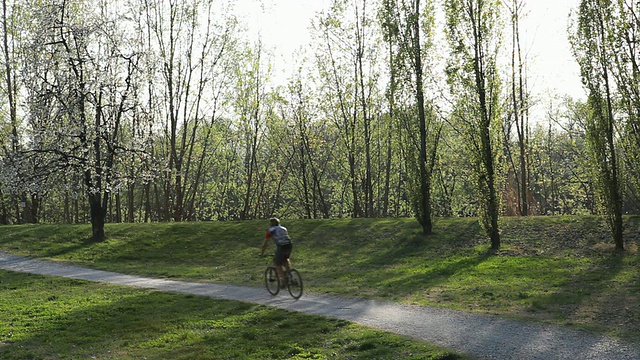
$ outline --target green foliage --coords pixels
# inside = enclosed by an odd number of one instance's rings
[[[445,4],[447,24],[447,38],[452,51],[451,57],[448,61],[446,70],[449,87],[455,99],[452,120],[462,137],[474,170],[473,174],[480,220],[494,248],[498,248],[500,244],[498,221],[500,202],[498,188],[500,177],[499,171],[500,147],[499,137],[501,128],[500,107],[500,82],[497,65],[501,34],[497,29],[500,20],[499,1],[471,1],[447,0]]]
[[[593,176],[585,138],[584,122],[589,111],[584,103],[570,99],[565,99],[561,108],[552,110],[550,123],[544,126],[539,124],[533,128],[530,142],[532,146],[530,175],[531,179],[532,195],[531,210],[533,214],[549,215],[570,214],[593,214],[598,213],[595,206]]]
[[[589,93],[587,104],[589,111],[586,121],[586,138],[596,176],[596,186],[603,211],[608,220],[617,249],[623,249],[624,245],[622,237],[622,197],[620,189],[620,175],[619,154],[615,143],[616,131],[619,121],[615,115],[614,103],[613,68],[613,46],[610,34],[612,26],[609,16],[613,9],[613,4],[609,1],[599,1],[583,0],[580,5],[572,40],[574,55],[580,66],[583,82]]]
[[[434,67],[438,56],[434,53],[435,23],[435,9],[432,0],[423,3],[419,1],[411,2],[404,1],[394,2],[386,1],[381,8],[379,14],[383,29],[383,34],[389,46],[389,63],[391,82],[388,94],[391,114],[400,121],[401,127],[409,143],[403,150],[408,172],[407,190],[414,214],[426,234],[432,232],[432,212],[433,206],[431,196],[433,189],[433,176],[442,126],[442,117],[438,113],[435,97],[428,94],[437,93],[437,76],[432,75],[430,69]],[[408,103],[395,107],[396,98],[406,98]]]
[[[494,219],[507,207],[500,203],[503,192],[501,86],[498,65],[503,24],[499,15],[503,1],[443,1],[448,48],[437,43],[436,0],[335,1],[313,20],[313,41],[294,55],[299,59],[288,87],[274,83],[273,54],[259,43],[249,43],[238,22],[220,1],[119,1],[96,4],[87,1],[65,2],[68,12],[39,0],[10,4],[9,47],[14,49],[16,83],[26,87],[17,92],[21,127],[17,139],[8,139],[7,114],[2,116],[2,143],[19,142],[27,152],[2,156],[0,222],[86,223],[91,218],[86,196],[100,191],[109,222],[258,219],[276,214],[291,218],[416,216],[423,221],[430,210],[436,216],[479,215],[487,231],[498,231]],[[572,33],[576,54],[591,83],[601,85],[604,73],[598,67],[604,60],[611,82],[616,157],[602,153],[586,160],[585,135],[597,142],[604,123],[587,129],[585,121],[595,119],[582,104],[567,107],[568,116],[578,118],[574,128],[537,128],[532,134],[532,205],[535,214],[580,214],[605,212],[594,205],[594,193],[604,200],[608,195],[587,170],[606,167],[608,159],[618,158],[619,182],[626,213],[640,210],[640,111],[638,59],[638,1],[582,1],[578,19],[584,25]],[[416,45],[420,45],[424,78],[426,137],[421,132],[418,117]],[[78,94],[91,94],[85,102],[86,131],[76,126]],[[61,42],[65,36],[70,45],[76,29],[78,54],[68,54]],[[602,86],[587,105],[605,108]],[[98,153],[93,153],[96,141],[112,140]],[[114,161],[96,165],[98,154],[103,161],[111,149]],[[443,74],[448,82],[450,94],[441,95]],[[86,70],[83,78],[69,70],[80,65]],[[430,188],[431,204],[425,206],[425,186]],[[597,10],[605,14],[603,25],[597,24]],[[439,61],[449,58],[444,74]],[[69,25],[62,31],[51,23]],[[427,143],[426,157],[420,143]],[[599,175],[600,185],[609,182]]]
[[[461,137],[451,126],[443,127],[440,152],[439,150],[437,156],[434,177],[433,205],[435,216],[445,217],[456,216],[469,217],[478,215],[476,203],[477,199],[475,195],[475,184],[468,180],[473,178],[473,170],[469,161],[469,157],[460,155],[465,153],[465,146]]]
[[[380,76],[378,34],[374,28],[373,13],[364,1],[342,1],[333,3],[329,11],[320,13],[315,18],[313,32],[316,51],[315,67],[320,85],[317,92],[319,116],[333,125],[333,134],[337,135],[332,149],[336,160],[341,159],[332,170],[332,179],[336,186],[336,196],[341,196],[335,206],[339,216],[372,217],[383,211],[376,204],[382,204],[385,191],[373,185],[388,180],[382,178],[384,164],[382,158],[388,164],[391,160],[385,147],[375,145],[385,135],[387,124],[378,120],[385,119],[380,116],[381,97],[379,83]]]

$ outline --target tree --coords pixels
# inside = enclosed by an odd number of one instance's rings
[[[202,128],[210,125],[209,120],[216,120],[209,113],[217,114],[220,87],[224,82],[219,70],[234,44],[235,20],[221,11],[220,19],[214,16],[218,15],[214,0],[171,1],[141,0],[140,7],[146,16],[143,30],[148,32],[148,50],[152,55],[147,66],[151,71],[150,77],[159,88],[159,93],[150,87],[148,97],[160,102],[147,110],[159,119],[167,119],[162,125],[164,146],[158,149],[166,156],[165,168],[162,174],[163,188],[162,208],[164,220],[182,221],[191,217],[191,206],[196,200],[198,187],[203,175],[204,157],[208,156],[206,152],[197,152],[197,136]],[[204,137],[203,142],[208,143],[210,138]]]
[[[425,95],[425,68],[430,66],[429,52],[433,49],[433,37],[435,26],[435,10],[432,2],[428,1],[423,9],[420,0],[406,1],[394,1],[388,0],[383,2],[381,14],[384,35],[390,43],[390,56],[393,56],[393,41],[397,44],[397,52],[396,61],[390,61],[391,87],[391,96],[395,96],[397,87],[396,80],[396,73],[400,73],[400,79],[407,82],[406,87],[412,90],[414,102],[411,107],[415,114],[405,121],[405,128],[410,138],[414,139],[411,143],[415,150],[411,152],[417,154],[413,163],[418,170],[415,177],[414,202],[414,210],[416,218],[421,225],[424,234],[431,234],[433,229],[431,196],[432,190],[432,176],[434,169],[441,127],[438,122],[434,106]],[[395,105],[395,99],[391,98],[389,103]],[[414,137],[415,132],[418,136]]]
[[[580,5],[575,26],[575,33],[571,38],[574,55],[580,66],[583,83],[588,91],[588,106],[590,111],[587,118],[586,127],[587,142],[589,146],[593,164],[596,169],[597,183],[602,204],[612,233],[616,249],[624,250],[622,215],[622,198],[620,190],[618,156],[615,143],[614,91],[611,77],[612,57],[609,25],[605,19],[611,13],[613,4],[608,0],[582,0]]]
[[[615,2],[612,6],[614,10],[607,14],[607,18],[610,25],[611,53],[613,59],[611,74],[615,82],[617,90],[617,108],[620,119],[618,142],[620,151],[621,183],[625,198],[623,211],[637,211],[640,203],[640,197],[638,193],[640,188],[640,45],[640,3],[629,0]]]
[[[111,12],[104,1],[95,8],[93,3],[78,2],[72,3],[62,0],[42,8],[33,13],[34,29],[28,54],[30,61],[25,69],[30,113],[29,121],[31,142],[25,152],[37,166],[34,170],[35,176],[47,177],[55,173],[61,174],[71,172],[80,176],[89,202],[93,240],[100,241],[105,239],[104,225],[109,197],[120,185],[119,176],[115,170],[118,159],[125,150],[122,145],[121,130],[132,108],[131,91],[131,77],[136,70],[137,58],[136,52],[126,48],[122,30],[126,21],[117,11]],[[78,184],[69,184],[78,190]]]
[[[511,72],[510,81],[511,85],[510,92],[510,112],[507,118],[507,130],[505,136],[507,155],[511,161],[517,192],[518,201],[517,208],[520,215],[525,216],[529,215],[529,195],[528,154],[529,121],[528,116],[529,96],[527,92],[527,87],[525,67],[525,59],[523,59],[521,39],[520,38],[520,22],[525,5],[524,0],[512,0],[510,4],[506,4],[509,11],[511,22]],[[515,124],[518,154],[518,166],[514,163],[509,146],[511,135],[510,131],[512,123]]]
[[[399,48],[398,44],[399,28],[395,17],[396,11],[394,2],[390,0],[385,0],[380,8],[379,17],[383,38],[388,45],[388,58],[389,80],[386,93],[387,103],[388,101],[386,144],[387,149],[385,165],[385,173],[383,203],[382,216],[387,216],[389,212],[389,200],[391,189],[391,179],[392,159],[393,153],[392,144],[394,129],[396,122],[396,92],[398,88],[398,66]]]
[[[338,130],[340,135],[339,141],[345,151],[348,165],[348,184],[351,204],[350,215],[354,217],[359,217],[363,216],[360,181],[358,172],[359,154],[356,137],[358,133],[358,107],[356,95],[358,83],[354,76],[356,62],[353,56],[351,39],[352,35],[350,29],[345,29],[341,18],[344,17],[346,2],[342,1],[334,1],[330,14],[319,14],[314,30],[317,37],[321,43],[322,51],[316,55],[319,74],[325,86],[323,94],[323,108],[326,117],[332,121]]]
[[[267,164],[260,155],[264,147],[263,143],[266,137],[266,116],[268,97],[266,81],[268,69],[263,58],[263,51],[261,42],[257,42],[255,50],[247,50],[244,57],[249,60],[237,67],[235,108],[238,119],[238,126],[243,145],[243,166],[244,182],[242,198],[243,203],[240,213],[240,219],[252,219],[258,215],[256,209],[259,203],[259,196],[265,185],[263,181],[267,171]]]
[[[431,151],[428,151],[428,131],[439,132],[428,129],[427,116],[425,109],[422,48],[420,37],[421,32],[420,9],[420,0],[415,0],[415,5],[410,16],[411,21],[410,26],[411,39],[412,37],[410,52],[413,56],[413,66],[415,81],[416,102],[418,110],[418,118],[420,138],[419,145],[419,153],[418,160],[419,164],[420,192],[417,208],[417,216],[425,234],[431,234],[432,230],[431,209],[431,176],[433,169],[435,156],[437,149],[437,144],[438,134],[431,144],[432,146]],[[429,14],[427,24],[433,25],[433,17]],[[434,10],[430,8],[430,13]],[[429,120],[434,119],[431,116]]]
[[[496,62],[498,53],[500,33],[497,29],[499,17],[499,1],[491,0],[447,0],[445,4],[446,10],[447,36],[452,52],[446,71],[452,94],[456,97],[454,115],[459,122],[474,165],[482,224],[491,241],[491,249],[500,248],[500,234],[498,225],[499,211],[499,197],[497,189],[497,163],[494,141],[495,131],[499,128],[498,123],[500,112],[499,102],[500,86]]]
[[[550,102],[546,115],[546,123],[536,123],[531,130],[529,171],[531,191],[530,211],[543,215],[595,214],[593,182],[589,166],[590,162],[585,143],[585,122],[588,112],[586,104],[581,101],[577,101],[569,97]]]
[[[20,51],[25,24],[25,15],[20,4],[3,0],[2,5],[2,46],[1,46],[3,66],[0,70],[3,75],[4,85],[2,93],[5,106],[2,111],[9,116],[2,117],[2,142],[4,167],[10,169],[15,173],[6,177],[2,183],[0,203],[2,207],[2,223],[17,222],[37,222],[42,198],[42,189],[34,179],[27,179],[32,166],[20,158],[23,147],[21,141],[21,127],[22,119],[18,116],[21,112],[20,105],[21,82],[20,75]],[[10,215],[13,211],[15,215]]]
[[[326,146],[334,143],[331,138],[332,133],[326,129],[326,124],[313,120],[317,115],[317,109],[311,95],[307,89],[311,86],[310,80],[303,78],[302,66],[289,82],[287,91],[288,97],[287,105],[282,110],[282,119],[290,118],[291,130],[291,144],[293,155],[294,170],[298,172],[294,177],[294,186],[299,194],[299,202],[303,210],[304,218],[330,218],[330,204],[325,190],[324,177],[332,155],[331,146]]]

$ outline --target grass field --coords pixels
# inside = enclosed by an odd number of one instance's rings
[[[49,359],[245,359],[460,359],[457,355],[420,342],[341,321],[300,314],[237,302],[215,300],[203,297],[171,294],[82,281],[0,271],[0,360]]]
[[[424,237],[413,219],[359,219],[282,221],[294,239],[293,263],[305,277],[305,291],[390,300],[399,302],[491,313],[534,321],[541,321],[581,327],[597,332],[640,341],[640,217],[625,217],[626,252],[615,253],[604,222],[595,217],[528,217],[524,218],[503,218],[501,225],[503,245],[497,253],[488,252],[488,240],[483,236],[476,219],[436,219],[434,235]],[[0,226],[0,249],[11,253],[71,263],[99,269],[166,278],[260,286],[262,273],[268,259],[257,256],[267,225],[266,221],[240,222],[163,223],[159,224],[107,224],[107,241],[98,244],[88,241],[90,226],[51,225]],[[1,329],[0,341],[11,344],[5,329]],[[154,297],[185,297],[152,293]],[[406,354],[415,352],[398,350]]]

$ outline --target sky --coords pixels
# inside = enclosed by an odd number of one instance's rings
[[[235,5],[240,17],[248,26],[250,35],[256,37],[260,34],[261,39],[266,46],[275,49],[276,60],[289,63],[300,53],[300,49],[311,41],[309,27],[317,12],[328,8],[331,0],[237,0]]]
[[[529,68],[529,89],[541,99],[568,94],[575,98],[583,98],[585,94],[580,82],[578,65],[573,60],[567,36],[568,18],[570,10],[577,7],[579,0],[528,0],[525,8],[528,12],[522,23],[522,40]],[[236,9],[243,22],[248,25],[250,35],[256,37],[259,33],[264,45],[274,50],[276,72],[282,72],[293,63],[303,47],[310,42],[309,27],[311,20],[317,12],[329,6],[331,0],[236,0]],[[511,39],[505,39],[506,45]]]
[[[529,13],[525,21],[527,36],[527,42],[530,48],[529,54],[533,75],[530,81],[532,87],[538,91],[554,91],[560,94],[568,94],[576,98],[586,96],[580,81],[579,68],[573,57],[567,37],[568,20],[569,12],[578,6],[579,0],[529,0]]]

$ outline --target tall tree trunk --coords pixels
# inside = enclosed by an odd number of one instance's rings
[[[467,75],[474,81],[470,89],[463,89],[459,94],[472,104],[474,110],[471,114],[459,113],[466,123],[468,136],[468,145],[472,150],[472,156],[475,163],[482,224],[491,242],[491,249],[498,249],[500,245],[500,235],[498,226],[499,210],[499,200],[496,185],[496,169],[494,149],[492,147],[492,125],[497,119],[499,103],[497,99],[499,88],[497,78],[496,56],[498,44],[496,33],[496,26],[499,22],[498,10],[499,2],[495,1],[475,0],[461,1],[452,0],[447,10],[448,26],[451,32],[450,37],[454,50],[453,65],[459,66],[470,63],[473,67],[463,75],[463,80]],[[455,74],[450,79],[451,83],[461,80]],[[472,97],[467,97],[468,90],[472,90]],[[464,17],[460,18],[459,10],[463,10]],[[461,22],[466,22],[465,26],[460,26]]]
[[[355,78],[359,81],[360,94],[359,95],[362,115],[363,127],[363,133],[365,148],[365,176],[363,181],[365,206],[364,213],[365,217],[374,217],[374,202],[371,163],[371,144],[370,115],[368,109],[368,99],[365,93],[365,88],[363,64],[365,48],[366,22],[366,1],[363,1],[362,18],[360,18],[357,5],[355,6],[356,28],[356,60],[357,66]]]
[[[423,78],[422,59],[420,37],[420,0],[415,0],[415,11],[413,23],[414,41],[414,62],[416,81],[416,96],[417,102],[420,137],[419,160],[420,192],[418,210],[418,221],[422,225],[423,233],[426,235],[432,234],[433,228],[431,213],[431,173],[427,163],[429,160],[427,153],[427,125],[423,85]]]
[[[389,117],[387,131],[387,136],[385,170],[385,178],[382,216],[387,217],[389,213],[390,191],[392,154],[392,141],[393,127],[395,112],[395,98],[396,80],[394,68],[393,38],[389,37],[389,58],[390,76],[389,93],[388,97],[389,107]]]
[[[307,176],[307,164],[306,145],[307,143],[305,126],[302,113],[301,104],[298,104],[297,118],[298,128],[300,139],[299,144],[297,144],[297,149],[295,149],[296,145],[294,143],[294,152],[299,152],[299,162],[300,176],[302,183],[303,197],[302,202],[303,208],[307,218],[312,218],[312,211],[310,206],[311,200],[310,202],[309,186]]]
[[[135,183],[131,182],[127,187],[127,205],[126,222],[130,223],[134,223],[135,221]]]
[[[529,216],[528,191],[529,185],[527,161],[527,146],[528,124],[527,96],[525,88],[524,70],[520,38],[520,17],[523,4],[520,0],[513,0],[511,9],[512,37],[512,57],[511,62],[512,72],[511,76],[512,94],[512,104],[518,139],[519,159],[519,175],[517,183],[518,185],[519,211],[522,216]]]
[[[622,210],[622,198],[620,190],[620,184],[618,176],[618,165],[616,147],[614,141],[614,117],[610,79],[608,66],[608,62],[605,58],[601,59],[606,94],[607,116],[606,140],[608,153],[607,157],[610,161],[610,168],[611,178],[608,186],[610,202],[610,224],[616,249],[620,251],[624,250]],[[600,32],[601,41],[604,47],[606,43],[605,34],[605,25],[602,11],[598,11],[598,20],[603,31]],[[602,50],[602,57],[606,56],[606,51]]]
[[[251,140],[250,145],[247,150],[248,150],[246,162],[247,179],[246,180],[246,190],[244,196],[244,203],[243,208],[240,215],[240,219],[243,220],[252,219],[251,208],[251,202],[253,191],[254,176],[257,159],[256,160],[257,142],[258,133],[257,119],[255,119],[256,125],[254,132],[251,136]]]
[[[106,240],[105,229],[105,224],[106,210],[103,206],[102,198],[100,193],[89,194],[90,215],[92,228],[92,240],[99,242]]]
[[[495,185],[495,167],[490,132],[491,120],[487,103],[487,96],[484,77],[484,73],[480,70],[483,68],[477,56],[474,62],[475,74],[480,106],[481,115],[482,119],[479,130],[481,139],[481,160],[484,174],[481,175],[482,180],[487,188],[488,192],[487,206],[488,216],[488,227],[487,231],[491,242],[491,248],[495,250],[500,247],[500,237],[498,223],[499,212],[497,192]],[[481,51],[477,47],[476,51]]]

